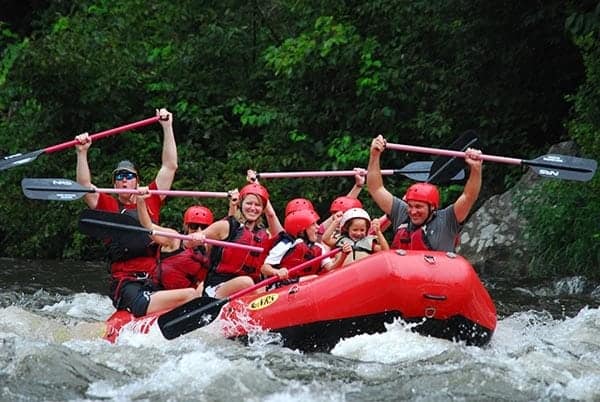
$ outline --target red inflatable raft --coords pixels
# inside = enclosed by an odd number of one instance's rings
[[[239,297],[223,307],[216,321],[228,321],[220,327],[224,337],[247,340],[248,324],[281,334],[284,346],[305,351],[328,351],[342,339],[364,333],[385,332],[385,323],[390,323],[396,318],[418,323],[412,330],[425,335],[481,346],[488,343],[496,327],[496,312],[494,304],[473,268],[465,259],[452,253],[394,250],[378,253],[336,270],[264,293]],[[118,311],[108,319],[105,339],[114,342],[125,324],[135,321],[134,331],[147,332],[159,314],[136,319],[128,312]]]

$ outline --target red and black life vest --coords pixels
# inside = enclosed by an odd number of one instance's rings
[[[124,232],[122,236],[115,236],[108,240],[106,247],[108,259],[110,265],[112,296],[113,300],[118,300],[120,289],[123,283],[129,281],[150,281],[155,273],[156,265],[157,246],[152,241],[148,234],[140,232]],[[123,223],[130,224],[135,226],[139,225],[138,215],[136,210],[126,210],[121,213],[123,219]]]
[[[411,232],[412,223],[408,222],[399,226],[392,241],[391,248],[395,249],[416,250],[432,250],[426,235],[426,225],[418,227],[413,227]]]
[[[287,250],[277,267],[293,268],[298,265],[321,255],[322,255],[322,248],[314,243],[307,244],[304,240],[296,244],[288,250]],[[304,268],[297,276],[316,274],[321,270],[321,261],[318,261]]]
[[[190,248],[185,249],[183,248],[167,253],[161,252],[156,273],[155,282],[165,289],[177,289],[191,287],[195,287],[205,279],[209,265],[209,259],[203,247],[194,249]]]
[[[252,246],[263,247],[264,251],[262,253],[240,249],[232,247],[212,247],[211,258],[213,265],[211,268],[215,273],[234,276],[249,275],[256,283],[260,278],[261,268],[268,251],[270,242],[268,232],[263,227],[250,230],[240,223],[232,216],[227,217],[230,227],[230,231],[226,241]]]

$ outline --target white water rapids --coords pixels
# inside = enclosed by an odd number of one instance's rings
[[[99,338],[103,322],[113,311],[109,298],[94,292],[79,292],[50,286],[31,292],[36,286],[5,285],[0,291],[0,401],[181,401],[368,401],[401,400],[432,401],[461,400],[560,401],[565,400],[600,401],[600,316],[598,290],[586,295],[572,293],[582,291],[577,278],[554,282],[554,286],[534,289],[518,286],[509,290],[526,298],[518,301],[494,297],[501,313],[496,331],[489,346],[480,348],[417,335],[401,322],[391,323],[385,333],[358,336],[340,341],[330,353],[305,354],[279,346],[277,337],[268,333],[256,333],[249,346],[222,338],[208,327],[171,341],[164,340],[157,329],[148,336],[125,332],[115,346]],[[502,314],[509,302],[513,311]],[[547,301],[532,308],[532,302],[543,300]],[[557,306],[551,313],[545,306]],[[499,286],[490,281],[491,288]]]

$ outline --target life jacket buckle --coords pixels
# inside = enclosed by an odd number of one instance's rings
[[[133,274],[137,280],[144,280],[149,279],[149,273],[145,272],[134,272]]]

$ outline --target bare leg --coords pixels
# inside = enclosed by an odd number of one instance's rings
[[[202,285],[199,285],[196,289],[190,288],[167,290],[163,290],[152,293],[150,297],[150,302],[146,314],[154,313],[155,312],[174,308],[187,302],[193,299],[201,296],[202,290]]]
[[[248,276],[238,276],[227,281],[221,284],[218,288],[215,293],[215,298],[224,298],[238,291],[249,287],[254,285],[254,281]]]

